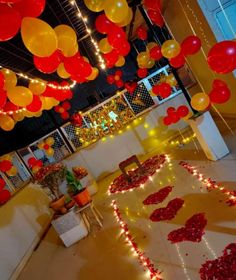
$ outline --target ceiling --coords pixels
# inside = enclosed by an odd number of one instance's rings
[[[94,48],[86,31],[85,26],[82,20],[80,20],[76,14],[77,10],[68,0],[47,0],[46,7],[40,18],[50,24],[53,28],[60,24],[66,24],[71,26],[76,31],[81,53],[89,58],[91,64],[94,66],[98,63],[97,58],[94,53]],[[39,77],[45,80],[61,80],[55,73],[50,75],[41,73],[34,67],[32,55],[24,46],[19,32],[14,38],[6,42],[0,42],[0,64],[5,67],[16,71],[26,73],[30,76],[35,77]],[[91,29],[93,30],[93,36],[97,41],[103,36],[94,30],[94,22],[98,14],[88,10],[84,4],[83,0],[76,0],[77,3],[83,15],[88,17]],[[136,7],[140,2],[140,0],[127,1],[131,7]],[[135,16],[135,18],[143,18],[139,17]]]

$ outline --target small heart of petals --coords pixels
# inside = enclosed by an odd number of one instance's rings
[[[173,188],[173,186],[167,186],[163,188],[157,192],[150,195],[146,198],[143,202],[144,205],[157,204],[163,202],[172,190]]]
[[[167,207],[165,207],[154,210],[150,217],[150,220],[154,222],[157,222],[167,220],[172,220],[177,214],[177,213],[182,207],[184,203],[184,200],[180,198],[175,198],[168,203]]]
[[[176,243],[184,241],[200,242],[204,234],[204,230],[207,224],[207,221],[205,217],[205,213],[199,213],[194,215],[189,219],[187,220],[184,227],[178,229],[173,231],[168,234],[168,240],[172,243]]]

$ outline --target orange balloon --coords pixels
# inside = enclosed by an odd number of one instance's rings
[[[92,72],[90,75],[90,76],[87,77],[87,80],[91,80],[89,81],[94,80],[95,80],[99,74],[99,70],[95,67],[93,67]]]
[[[133,12],[131,8],[129,8],[128,11],[128,13],[125,19],[122,21],[116,24],[119,26],[122,27],[126,26],[130,24],[133,18]]]
[[[115,65],[116,67],[120,67],[124,66],[125,62],[126,62],[124,57],[123,56],[119,56],[118,60]]]
[[[0,70],[4,76],[4,90],[7,90],[16,86],[17,82],[17,78],[15,73],[12,71],[4,68]]]
[[[111,52],[112,50],[112,48],[109,43],[107,39],[108,38],[104,38],[100,40],[98,44],[99,48],[100,51],[105,54]]]
[[[15,124],[14,120],[8,115],[2,115],[4,114],[0,115],[0,127],[4,130],[6,131],[10,131],[14,128]]]
[[[181,49],[180,45],[177,41],[173,40],[168,40],[164,42],[161,48],[162,55],[165,57],[170,59],[175,57],[180,53]]]
[[[109,20],[110,20],[115,23],[118,23],[124,21],[127,16],[129,11],[129,7],[126,0],[108,0],[110,1],[105,1],[104,6],[104,11]]]
[[[7,91],[7,95],[10,101],[14,104],[18,106],[24,107],[30,104],[33,100],[33,95],[31,91],[27,88],[22,86],[17,86],[13,88],[11,88]]]
[[[194,109],[199,111],[203,111],[209,107],[210,103],[210,99],[208,95],[205,93],[201,92],[196,94],[192,97],[191,102],[191,104]]]

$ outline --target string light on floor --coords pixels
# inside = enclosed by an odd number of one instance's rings
[[[88,23],[88,18],[84,16],[83,15],[79,7],[76,2],[77,1],[71,0],[70,2],[72,6],[74,6],[77,10],[77,16],[83,21],[84,25],[93,45],[96,51],[95,53],[98,58],[99,62],[100,62],[100,66],[102,69],[106,69],[105,61],[101,55],[100,56],[100,52],[98,44],[94,39],[92,35],[92,30],[89,28]]]
[[[134,240],[134,239],[129,230],[128,227],[127,223],[122,219],[120,211],[115,200],[113,200],[111,205],[113,208],[113,212],[117,222],[118,222],[121,229],[121,233],[124,237],[127,243],[131,248],[131,250],[138,259],[140,264],[142,265],[145,271],[147,271],[147,276],[151,279],[157,280],[161,280],[159,270],[154,267],[154,265],[150,259],[151,258],[146,257],[145,253],[141,251],[138,247],[138,245]]]
[[[44,81],[40,81],[40,79],[36,78],[32,78],[25,74],[20,72],[16,72],[12,70],[10,71],[12,71],[18,76],[21,78],[26,79],[24,80],[30,81],[34,83],[40,83],[45,86],[47,85],[48,86],[54,89],[63,90],[68,90],[74,88],[74,87],[76,84],[76,83],[74,80],[70,85],[66,86],[57,86],[48,82]],[[11,72],[9,71],[11,70],[7,69],[1,65],[0,64],[0,69],[6,69],[6,72],[7,74]]]
[[[188,172],[194,176],[196,176],[198,180],[204,184],[208,190],[210,190],[217,189],[228,197],[227,203],[231,206],[232,206],[236,205],[236,192],[234,191],[229,190],[222,186],[219,186],[215,181],[210,178],[207,178],[194,167],[187,163],[187,162],[182,161],[178,164],[187,170]]]

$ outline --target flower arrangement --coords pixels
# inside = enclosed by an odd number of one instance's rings
[[[86,176],[88,175],[88,173],[86,169],[82,167],[73,167],[72,170],[75,177],[80,180]]]
[[[59,199],[61,195],[61,194],[59,190],[59,185],[64,181],[66,174],[66,166],[61,163],[55,163],[57,164],[53,164],[43,167],[36,173],[34,178],[36,182],[37,182],[43,187],[41,188],[49,189],[54,199]]]

